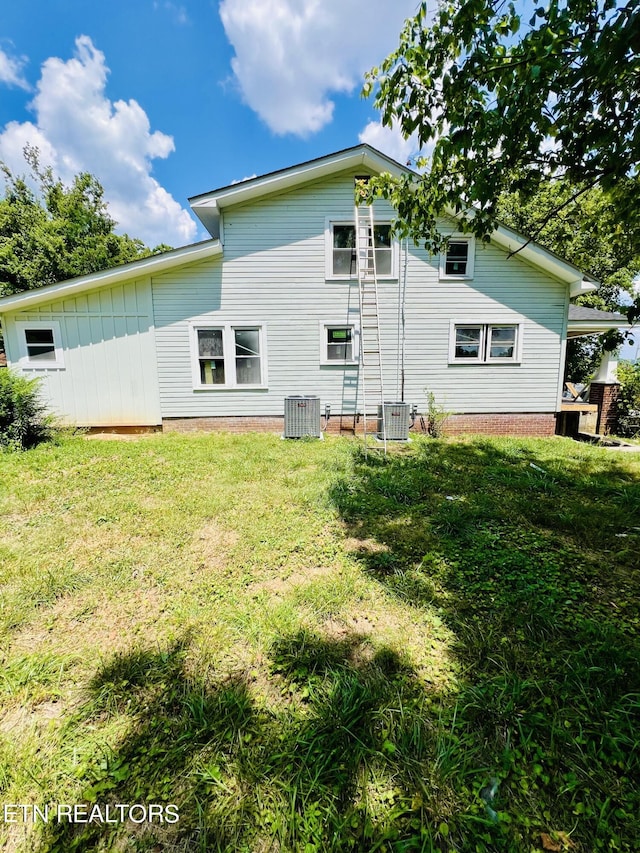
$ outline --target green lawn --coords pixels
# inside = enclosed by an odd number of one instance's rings
[[[42,853],[84,851],[432,851],[528,853],[532,851],[637,851],[640,846],[640,457],[559,440],[482,440],[449,442],[421,439],[365,459],[354,440],[284,442],[274,436],[160,435],[129,441],[65,438],[57,445],[0,457],[0,849]],[[2,805],[93,804],[160,806],[171,822],[119,822],[21,821],[3,822]]]

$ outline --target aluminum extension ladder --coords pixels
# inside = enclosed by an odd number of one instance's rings
[[[355,233],[359,295],[360,319],[360,367],[362,383],[363,420],[365,453],[367,448],[367,411],[368,405],[380,406],[382,422],[382,435],[385,456],[387,449],[387,435],[384,400],[383,367],[380,334],[380,326],[375,246],[373,205],[359,205],[357,196],[360,188],[356,185],[355,222]]]

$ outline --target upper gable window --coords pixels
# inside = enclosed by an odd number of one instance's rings
[[[17,322],[16,326],[20,356],[19,365],[24,368],[37,369],[59,369],[64,367],[64,361],[59,322],[54,321],[35,321],[31,322]]]
[[[440,261],[440,278],[459,279],[469,279],[473,278],[474,266],[475,242],[474,237],[454,237],[449,240],[445,251],[441,254]]]
[[[344,279],[357,277],[357,251],[355,229],[354,223],[340,222],[328,222],[327,231],[327,262],[326,277]],[[396,243],[392,237],[390,223],[375,223],[374,228],[374,240],[376,271],[378,277],[385,278],[397,278],[396,261]]]

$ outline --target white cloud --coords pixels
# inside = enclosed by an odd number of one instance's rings
[[[403,165],[411,158],[415,157],[419,147],[416,133],[407,139],[404,138],[399,127],[395,124],[391,127],[384,127],[380,122],[370,121],[359,135],[360,142],[369,144]]]
[[[78,171],[87,171],[97,176],[103,186],[111,215],[118,221],[118,229],[153,245],[163,242],[181,246],[194,238],[198,227],[190,216],[151,175],[152,160],[166,157],[175,149],[173,138],[159,131],[151,132],[149,118],[136,100],[111,102],[104,94],[108,71],[103,53],[96,49],[88,36],[80,36],[76,41],[76,55],[67,62],[53,56],[44,62],[32,106],[36,122],[9,123],[0,134],[0,157],[19,175],[26,169],[21,149],[28,143],[39,147],[42,165],[51,165],[55,173],[68,183]]]
[[[292,133],[304,136],[319,130],[332,120],[334,105],[330,95],[340,93],[350,93],[363,83],[363,73],[395,48],[404,19],[416,12],[416,0],[312,0],[222,0],[219,10],[226,34],[236,53],[231,67],[246,102],[276,134]]]
[[[22,74],[22,70],[27,61],[25,57],[10,57],[4,50],[0,49],[0,82],[10,86],[15,86],[29,91],[31,87]]]

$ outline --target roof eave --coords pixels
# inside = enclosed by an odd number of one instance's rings
[[[295,187],[347,169],[360,167],[378,173],[385,171],[400,174],[411,171],[367,145],[363,144],[316,160],[308,161],[302,164],[215,190],[208,193],[190,198],[189,202],[193,211],[210,233],[217,228],[221,209],[231,205],[242,204],[272,194],[282,192]]]
[[[109,269],[5,297],[0,299],[0,315],[10,311],[27,309],[44,302],[76,295],[85,291],[111,285],[134,278],[160,273],[185,264],[207,259],[222,253],[223,249],[219,241],[210,240],[138,260]]]
[[[613,321],[608,322],[604,321],[569,321],[567,327],[567,338],[574,338],[597,334],[603,334],[609,331],[622,330],[627,330],[631,329],[631,325],[627,322]]]

